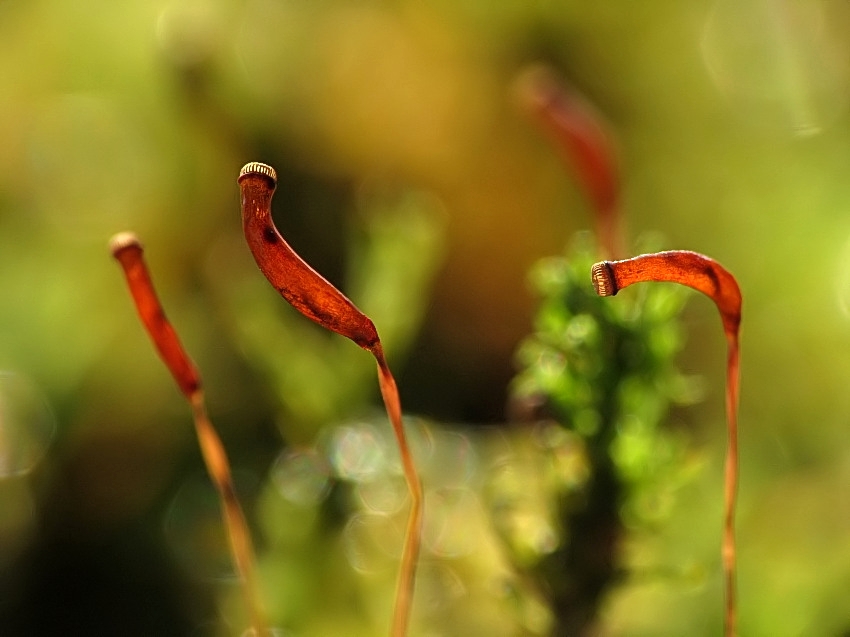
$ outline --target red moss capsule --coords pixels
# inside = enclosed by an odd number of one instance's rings
[[[143,247],[134,233],[124,232],[114,235],[110,241],[110,250],[122,267],[138,313],[160,356],[173,376],[183,394],[189,399],[201,387],[200,377],[195,366],[186,353],[157,296],[148,270],[143,257]]]
[[[611,135],[601,114],[578,93],[560,82],[553,72],[542,66],[536,66],[523,73],[520,82],[521,96],[525,105],[555,145],[564,164],[577,175],[578,179],[593,207],[599,240],[606,256],[615,257],[621,253],[622,231],[619,210],[620,181],[616,149]]]
[[[373,322],[367,317],[345,296],[303,260],[280,235],[271,218],[271,202],[277,183],[276,172],[269,166],[255,161],[242,167],[238,180],[242,195],[242,219],[244,233],[250,249],[259,268],[273,286],[289,303],[305,316],[326,328],[347,337],[365,349],[372,351],[379,339]]]

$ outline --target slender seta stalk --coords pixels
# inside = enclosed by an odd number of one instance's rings
[[[242,224],[247,243],[260,270],[284,299],[305,316],[325,328],[345,336],[373,355],[377,363],[380,390],[399,448],[404,475],[410,494],[411,502],[398,581],[390,635],[400,637],[406,634],[414,590],[416,567],[420,550],[423,514],[423,491],[403,426],[401,405],[397,387],[386,360],[381,342],[373,322],[336,288],[313,269],[288,245],[275,226],[271,216],[271,202],[277,183],[276,171],[266,164],[251,161],[241,169],[238,181],[241,191]]]
[[[735,517],[738,476],[738,432],[737,417],[739,386],[739,333],[742,299],[740,289],[734,277],[715,261],[703,255],[688,251],[667,251],[653,254],[647,254],[620,261],[603,261],[592,266],[591,276],[596,292],[601,296],[614,296],[620,290],[635,283],[647,281],[663,281],[680,283],[703,293],[714,301],[720,313],[727,342],[726,411],[728,432],[727,441],[724,498],[724,524],[722,550],[726,598],[724,634],[728,637],[736,636],[736,562]]]
[[[229,463],[224,447],[207,414],[199,373],[180,342],[176,332],[167,318],[158,298],[143,256],[143,248],[134,233],[124,232],[115,235],[110,241],[111,253],[121,264],[138,313],[160,356],[191,406],[197,437],[208,472],[217,490],[221,504],[223,521],[227,530],[234,567],[242,580],[245,600],[255,636],[260,637],[268,634],[258,588],[253,547],[246,521],[235,491]]]

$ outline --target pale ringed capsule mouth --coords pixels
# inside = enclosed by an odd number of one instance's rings
[[[254,175],[261,175],[271,180],[276,186],[277,179],[276,171],[269,165],[259,162],[250,162],[245,164],[240,171],[238,181],[247,176]]]
[[[136,247],[142,250],[142,244],[135,233],[125,231],[115,234],[109,241],[109,246],[110,252],[114,255],[116,255],[125,249],[132,247]]]
[[[600,296],[615,296],[618,290],[611,266],[607,260],[593,265],[591,271],[591,277],[596,293]]]

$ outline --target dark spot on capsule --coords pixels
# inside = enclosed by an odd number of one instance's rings
[[[178,383],[181,387],[183,391],[186,396],[190,397],[196,392],[200,389],[201,385],[200,381],[194,374],[190,379],[185,381],[181,380],[178,380]]]
[[[269,227],[265,227],[263,231],[263,237],[264,241],[268,244],[275,244],[279,242],[279,238],[276,232],[273,228]]]
[[[160,325],[169,323],[168,319],[162,306],[158,304],[154,312],[153,317],[153,321]]]
[[[718,275],[712,267],[706,267],[705,270],[706,277],[710,279],[715,293],[721,289],[721,283],[719,279]]]

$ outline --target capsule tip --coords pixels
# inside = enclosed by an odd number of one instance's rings
[[[603,261],[593,265],[591,271],[591,277],[595,291],[600,296],[615,296],[618,290],[611,266],[609,261]]]
[[[276,171],[269,165],[259,162],[249,162],[242,167],[239,176],[238,181],[241,181],[245,177],[251,175],[261,175],[271,180],[275,186],[277,183],[277,178]]]
[[[142,245],[137,235],[132,232],[125,231],[115,234],[109,241],[109,245],[110,251],[113,256],[117,256],[121,252],[126,249],[132,247],[136,247],[142,250]]]

